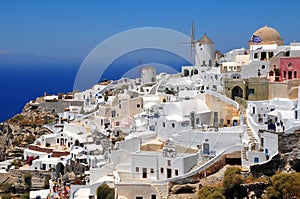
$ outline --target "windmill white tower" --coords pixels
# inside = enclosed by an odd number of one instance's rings
[[[205,34],[196,42],[195,49],[196,50],[195,57],[196,61],[195,66],[200,69],[200,68],[205,67],[212,67],[214,64],[215,57],[214,52],[214,42]]]

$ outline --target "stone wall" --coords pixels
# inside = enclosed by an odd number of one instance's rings
[[[283,154],[287,153],[291,153],[292,152],[291,156],[297,156],[297,153],[299,158],[300,156],[300,130],[298,130],[293,133],[289,134],[285,133],[281,134],[278,134],[278,147],[279,153]]]
[[[277,172],[275,171],[283,170],[284,167],[286,163],[286,160],[282,159],[280,155],[276,155],[269,161],[263,164],[254,165],[250,166],[250,171],[254,177],[259,177],[263,175],[271,176],[275,174]]]
[[[72,100],[68,101],[62,101],[52,102],[48,102],[40,103],[39,107],[46,109],[46,110],[51,109],[56,111],[54,112],[64,112],[64,109],[69,107],[70,106],[83,106],[84,101],[79,101]]]

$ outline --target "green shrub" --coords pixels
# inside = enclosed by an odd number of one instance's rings
[[[268,198],[295,198],[299,196],[300,194],[300,173],[293,173],[289,174],[285,173],[279,173],[281,174],[276,174],[271,177],[271,186],[267,188],[268,194]]]
[[[12,186],[14,184],[10,183],[0,183],[0,191],[1,189],[4,193],[8,193],[11,192]]]
[[[23,140],[29,144],[35,143],[33,142],[36,140],[34,135],[29,134],[31,135],[26,136],[26,138],[27,139]]]
[[[109,199],[114,198],[114,190],[112,189],[107,185],[105,184],[103,184],[97,188],[97,199]]]
[[[222,193],[222,187],[203,186],[199,191],[198,196],[199,199],[225,199],[225,198]]]
[[[49,181],[51,177],[50,175],[46,175],[44,178],[44,189],[49,189]]]
[[[247,191],[243,189],[244,188],[239,185],[243,183],[244,179],[241,174],[241,170],[239,167],[235,166],[229,166],[225,172],[223,180],[223,185],[224,189],[223,192],[227,199],[228,198],[242,198],[247,196]]]
[[[29,192],[25,192],[27,193],[22,194],[20,198],[21,199],[29,199]]]
[[[26,187],[26,190],[30,190],[32,183],[32,175],[29,173],[25,173],[23,176],[24,183]]]
[[[3,199],[11,199],[11,195],[8,193],[6,194],[4,194],[0,197]]]

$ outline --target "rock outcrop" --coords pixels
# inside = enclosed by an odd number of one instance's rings
[[[33,143],[36,139],[42,135],[52,133],[48,129],[43,127],[44,125],[55,121],[55,116],[54,111],[48,110],[41,108],[32,108],[28,102],[23,109],[21,114],[17,114],[12,118],[0,124],[0,161],[17,157],[22,156],[22,152],[21,148],[28,144]]]

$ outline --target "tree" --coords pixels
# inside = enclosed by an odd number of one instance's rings
[[[103,184],[97,188],[97,199],[109,199],[114,198],[114,190],[110,188],[107,184]]]
[[[32,175],[29,173],[25,173],[23,176],[23,178],[26,188],[27,191],[31,191],[30,190],[32,183]]]
[[[44,178],[44,189],[49,189],[49,181],[51,177],[50,175],[46,175]]]
[[[232,167],[228,167],[224,175],[223,181],[223,185],[224,189],[223,192],[227,199],[228,198],[242,198],[247,196],[247,191],[243,189],[240,185],[243,181],[244,180],[242,176],[241,175],[241,170],[239,167],[235,166],[230,166]]]
[[[113,191],[105,198],[108,199],[114,199],[115,197],[115,192]]]

